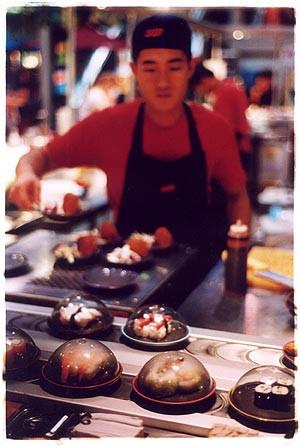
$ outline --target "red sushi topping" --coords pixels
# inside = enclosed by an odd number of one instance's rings
[[[64,195],[63,204],[63,210],[65,214],[66,215],[70,215],[75,214],[81,211],[81,208],[80,201],[79,197],[71,193],[68,193]]]

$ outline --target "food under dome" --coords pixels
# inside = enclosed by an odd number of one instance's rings
[[[252,369],[244,374],[239,380],[229,394],[229,400],[232,407],[241,415],[264,421],[287,421],[294,418],[294,413],[295,384],[293,373],[287,369],[273,365],[264,365]]]
[[[25,369],[31,365],[38,357],[40,353],[40,351],[30,336],[22,330],[18,328],[11,325],[6,326],[6,344],[5,367],[6,373],[12,372]]]
[[[43,374],[44,378],[52,383],[65,386],[78,387],[83,387],[104,385],[105,383],[109,384],[119,374],[120,366],[112,351],[99,341],[85,338],[81,338],[68,341],[63,344],[52,354],[43,370]]]
[[[108,310],[102,302],[98,301],[92,300],[87,297],[76,294],[74,295],[63,299],[56,305],[48,322],[50,327],[54,333],[65,334],[71,333],[73,337],[76,333],[79,336],[98,333],[107,329],[111,326],[113,319]]]
[[[136,312],[130,315],[124,329],[125,335],[127,335],[134,339],[139,339],[153,342],[178,341],[186,337],[189,333],[188,329],[183,319],[176,311],[169,307],[162,305],[145,305]]]
[[[158,399],[163,398],[174,397],[190,394],[195,394],[197,398],[207,397],[212,388],[212,381],[208,372],[201,362],[194,357],[186,353],[179,351],[170,351],[161,353],[151,358],[142,368],[137,378],[137,384],[138,390],[143,394]]]

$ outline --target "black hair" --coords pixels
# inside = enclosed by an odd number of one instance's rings
[[[191,78],[189,83],[191,88],[193,88],[198,84],[200,83],[203,78],[212,77],[214,77],[214,75],[212,71],[204,67],[203,63],[201,62],[196,65],[194,72]]]
[[[272,79],[272,70],[266,69],[267,70],[263,70],[256,73],[255,78],[260,77],[269,78],[267,79]]]

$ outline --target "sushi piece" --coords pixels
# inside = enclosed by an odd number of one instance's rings
[[[98,245],[97,240],[97,236],[93,235],[82,235],[84,236],[80,236],[77,240],[77,245],[80,255],[85,257],[93,254],[97,251]]]
[[[167,228],[163,227],[158,227],[160,228],[157,228],[154,234],[154,236],[155,240],[154,245],[161,248],[166,248],[170,247],[173,243],[173,237],[171,233]]]
[[[99,225],[98,230],[101,238],[109,242],[112,242],[117,240],[121,237],[120,236],[116,227],[113,223],[108,221],[104,221]]]
[[[290,404],[294,404],[295,400],[295,392],[294,381],[292,378],[286,377],[286,379],[285,377],[277,379],[276,384],[279,386],[284,386],[288,388],[289,392],[289,402]]]
[[[8,368],[12,368],[16,366],[25,356],[26,352],[26,341],[20,338],[7,338],[6,341],[6,367]]]
[[[66,307],[61,307],[59,311],[59,320],[62,325],[69,325],[73,316],[79,311],[80,311],[80,306],[78,305],[71,304]]]
[[[286,355],[293,358],[297,356],[297,350],[296,345],[294,341],[290,341],[283,346],[283,350]]]
[[[77,213],[81,211],[81,206],[79,197],[71,193],[68,193],[64,195],[63,202],[63,210],[65,215],[72,215]]]
[[[119,264],[128,264],[128,265],[139,262],[142,260],[141,256],[137,253],[135,251],[131,250],[128,244],[126,244],[121,247],[118,247],[114,249],[114,250],[107,254],[107,260],[112,263]]]
[[[137,336],[148,338],[154,340],[159,340],[163,339],[171,332],[172,326],[172,320],[173,320],[172,316],[156,313],[151,314],[145,314],[140,318],[135,318],[133,326],[133,330]]]
[[[73,319],[77,326],[81,328],[87,328],[90,324],[99,320],[102,314],[101,312],[94,308],[91,308],[81,307],[81,310],[74,315],[74,319]]]
[[[288,410],[289,404],[289,388],[285,386],[276,385],[272,386],[272,393],[271,397],[272,401],[272,408],[279,411],[284,411]]]
[[[149,248],[150,250],[148,243],[144,240],[140,238],[134,237],[130,237],[127,242],[127,243],[131,250],[135,252],[142,257],[146,257],[149,253]]]
[[[83,346],[79,345],[75,345],[64,353],[61,357],[61,383],[64,384],[68,383],[70,381],[75,381],[77,385],[81,385],[83,381],[91,380],[98,374],[104,373],[104,368],[103,370],[102,364],[105,358],[105,354],[99,352],[92,348],[87,351],[84,350]]]
[[[254,404],[258,407],[264,409],[270,409],[271,407],[271,402],[272,388],[270,385],[266,384],[260,384],[255,387],[254,392]]]

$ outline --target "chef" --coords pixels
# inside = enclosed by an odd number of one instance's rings
[[[248,224],[250,217],[249,203],[245,185],[245,175],[241,166],[233,131],[223,118],[199,105],[184,102],[189,80],[193,73],[194,63],[191,54],[191,30],[183,18],[172,15],[154,15],[144,19],[136,25],[132,38],[132,57],[131,68],[136,80],[138,97],[131,101],[94,113],[75,125],[66,134],[53,138],[43,149],[32,149],[20,159],[16,169],[16,180],[9,193],[9,199],[20,208],[31,209],[34,203],[39,203],[40,193],[40,179],[45,172],[62,167],[89,166],[101,168],[107,174],[107,191],[114,218],[120,233],[125,236],[134,231],[153,232],[159,226],[166,226],[172,233],[175,240],[196,246],[204,253],[208,263],[214,262],[223,247],[224,232],[210,211],[210,184],[217,180],[226,195],[228,224],[239,219]]]

